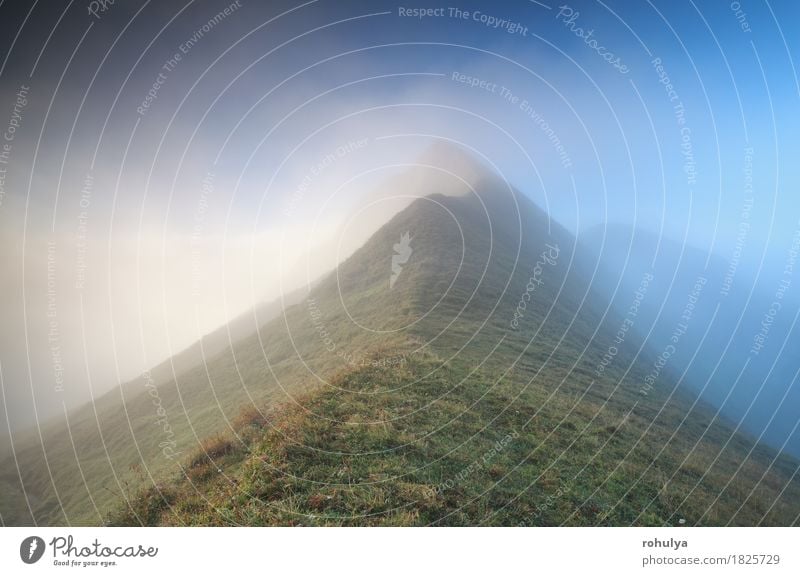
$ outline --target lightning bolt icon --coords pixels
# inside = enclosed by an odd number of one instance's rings
[[[29,561],[33,556],[38,547],[38,540],[34,539],[33,539],[30,544],[29,557]]]

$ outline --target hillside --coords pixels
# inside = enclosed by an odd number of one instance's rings
[[[648,525],[793,524],[797,517],[797,462],[757,443],[715,415],[715,411],[679,385],[677,375],[666,366],[645,396],[642,387],[657,358],[632,331],[598,378],[598,366],[617,334],[624,317],[606,305],[588,281],[586,272],[571,265],[576,256],[574,239],[530,202],[489,175],[480,174],[473,193],[455,197],[434,195],[418,200],[391,221],[337,271],[340,298],[315,297],[315,307],[329,327],[355,324],[376,336],[391,330],[404,336],[391,346],[370,344],[368,365],[346,366],[323,385],[266,412],[265,419],[246,411],[236,435],[213,437],[185,461],[183,470],[172,479],[133,496],[130,507],[122,505],[111,522],[122,524],[269,524],[286,525],[571,524]],[[388,248],[408,234],[413,250],[392,289],[387,289]]]
[[[121,524],[318,523],[475,524],[479,523],[674,524],[681,518],[696,524],[754,523],[793,524],[798,514],[797,462],[760,445],[728,424],[680,383],[680,374],[667,364],[651,377],[661,350],[649,346],[631,330],[618,339],[626,311],[603,300],[590,280],[594,273],[573,264],[585,260],[573,237],[529,200],[471,158],[450,148],[432,151],[430,163],[466,175],[461,195],[440,195],[441,171],[432,179],[424,165],[413,173],[415,199],[298,302],[215,356],[186,369],[168,382],[128,384],[71,417],[70,430],[52,429],[45,438],[46,462],[35,446],[18,455],[32,515],[8,516],[11,504],[2,503],[5,523],[90,524],[108,521]],[[470,465],[513,431],[514,440],[485,471]],[[459,485],[433,497],[430,490],[465,470],[470,470]],[[16,467],[5,459],[2,482],[14,487]],[[25,502],[17,490],[2,498]],[[609,361],[603,361],[612,345],[617,351]],[[691,335],[704,327],[692,324]]]

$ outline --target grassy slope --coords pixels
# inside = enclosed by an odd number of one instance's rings
[[[536,417],[505,456],[507,468],[521,463],[519,477],[487,501],[441,520],[446,523],[482,523],[486,510],[498,510],[498,522],[528,521],[539,500],[568,489],[575,498],[591,497],[586,504],[598,520],[607,511],[612,522],[632,522],[630,506],[613,507],[616,498],[633,484],[633,506],[642,507],[646,494],[654,498],[646,523],[668,522],[667,510],[707,523],[751,522],[767,509],[795,469],[796,462],[781,459],[739,515],[732,514],[773,455],[759,447],[746,459],[751,443],[699,406],[685,419],[692,400],[679,391],[666,402],[677,381],[665,371],[656,393],[642,402],[636,392],[653,359],[644,351],[634,360],[638,345],[632,335],[601,382],[591,380],[594,368],[612,339],[620,320],[593,308],[582,279],[569,269],[573,239],[532,206],[524,207],[521,227],[506,197],[485,195],[480,199],[434,197],[438,205],[422,199],[398,215],[337,271],[312,290],[313,306],[304,301],[208,362],[187,371],[157,389],[182,457],[166,460],[157,444],[165,439],[152,400],[140,382],[123,387],[97,402],[98,419],[90,407],[72,415],[71,424],[77,460],[68,434],[57,428],[46,434],[47,453],[66,515],[58,504],[39,448],[20,454],[37,523],[98,523],[106,518],[109,507],[133,494],[133,507],[116,515],[117,522],[227,522],[197,503],[226,494],[238,498],[229,504],[237,522],[259,521],[277,523],[310,521],[291,512],[301,509],[302,477],[326,480],[339,456],[330,461],[299,447],[283,449],[275,430],[287,430],[287,439],[312,438],[324,421],[305,417],[295,401],[318,402],[336,418],[371,421],[374,410],[392,414],[424,402],[427,391],[453,388],[466,374],[475,374],[445,400],[391,426],[385,442],[417,438],[414,426],[437,426],[448,416],[461,416],[446,430],[403,451],[361,463],[358,481],[396,465],[410,471],[447,453],[486,424],[491,426],[442,463],[423,467],[434,475],[415,475],[408,484],[413,493],[461,472],[459,467],[523,420],[507,420],[512,413]],[[221,457],[220,468],[241,486],[251,481],[243,474],[262,457],[281,464],[274,483],[289,490],[275,497],[296,507],[282,517],[226,484],[223,475],[203,462],[205,452]],[[548,267],[517,330],[508,325],[537,259],[547,241],[561,246],[559,264]],[[386,387],[394,381],[410,384],[396,395],[378,395],[361,404],[362,395],[339,397],[325,383],[334,374],[348,386]],[[374,434],[351,424],[343,430],[322,430],[312,446],[338,451]],[[414,251],[392,290],[388,288],[391,247],[408,230]],[[798,486],[790,484],[768,517],[770,523],[790,523]],[[447,504],[428,513],[409,505],[393,522],[430,522],[460,507]],[[561,522],[574,510],[574,501],[560,498],[536,521]],[[701,511],[742,462],[744,466],[709,515],[701,518]],[[244,423],[262,419],[258,412],[237,417],[243,405],[260,407],[272,424],[260,430]],[[379,521],[390,521],[375,494],[348,504],[360,510],[372,502]],[[440,374],[412,387],[413,374],[441,365],[440,358],[447,361]],[[164,486],[177,513],[151,492],[137,491],[140,485]],[[358,366],[376,354],[396,368],[376,371]],[[476,487],[494,483],[493,472],[478,470],[469,474]],[[715,459],[716,463],[680,511],[677,504]],[[13,486],[16,467],[5,459],[1,481]],[[511,513],[497,503],[520,493],[519,511]],[[200,495],[193,497],[182,468],[199,482]],[[404,482],[383,482],[381,487],[398,497]],[[487,390],[491,403],[462,411]],[[699,447],[680,470],[678,465],[699,438]],[[650,470],[649,465],[675,430],[676,434]],[[464,486],[467,501],[481,493]],[[7,523],[11,503],[0,502]],[[397,361],[420,358],[397,370]],[[31,523],[24,510],[16,523]],[[91,494],[100,512],[86,502]],[[76,462],[84,468],[85,488]],[[294,480],[279,471],[296,471]],[[520,488],[536,479],[529,491]]]
[[[619,405],[603,411],[600,402],[565,394],[549,400],[549,390],[537,385],[521,391],[514,379],[500,381],[456,363],[447,367],[436,356],[418,353],[399,366],[369,366],[342,371],[329,386],[309,393],[299,405],[280,406],[266,419],[245,415],[239,422],[238,439],[214,438],[189,460],[182,475],[137,494],[130,507],[122,507],[111,519],[114,524],[209,525],[512,525],[677,524],[681,517],[689,523],[781,524],[792,520],[799,488],[795,484],[779,498],[778,493],[791,470],[785,461],[759,483],[768,454],[760,451],[736,477],[735,484],[725,490],[728,475],[745,457],[747,445],[734,443],[721,463],[698,485],[711,455],[731,432],[723,423],[704,428],[699,421],[681,431],[681,443],[650,467],[660,437],[670,432],[670,426],[662,421],[627,458],[627,451],[649,421],[646,414],[632,414],[624,424]],[[669,482],[683,448],[705,431],[707,436],[695,457]],[[692,493],[690,500],[680,506],[684,495]],[[631,483],[644,473],[642,482]],[[752,498],[745,498],[756,485]]]
[[[386,360],[386,366],[343,369],[331,384],[308,393],[301,402],[276,409],[266,421],[243,416],[239,437],[216,437],[184,463],[186,468],[171,480],[137,494],[129,508],[122,507],[112,521],[123,524],[582,524],[676,524],[680,518],[691,524],[789,524],[795,521],[800,485],[793,479],[798,463],[753,443],[676,386],[677,379],[666,370],[651,395],[639,395],[640,383],[652,366],[653,354],[640,350],[632,333],[602,379],[593,378],[594,367],[612,340],[621,318],[593,308],[580,276],[567,265],[572,246],[570,235],[553,225],[548,235],[540,212],[529,210],[521,237],[512,226],[492,227],[492,242],[487,241],[489,222],[513,223],[504,204],[485,197],[486,208],[463,198],[439,198],[460,225],[412,206],[376,236],[374,244],[386,246],[408,229],[416,248],[395,287],[414,287],[393,303],[379,285],[386,274],[386,257],[371,244],[340,276],[344,301],[348,303],[348,274],[374,299],[352,308],[361,323],[390,330],[404,316],[390,315],[385,310],[406,311],[419,320],[405,332],[407,342],[375,352],[374,358]],[[545,243],[559,243],[562,263],[548,268],[518,329],[510,329],[509,321]],[[425,350],[413,349],[418,342],[427,342]]]

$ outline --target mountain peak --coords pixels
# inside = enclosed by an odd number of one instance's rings
[[[475,190],[478,185],[488,180],[492,181],[500,179],[492,169],[479,159],[477,155],[453,141],[442,139],[437,139],[418,157],[416,163],[426,172],[421,183],[430,193],[442,193],[452,195],[463,195]]]

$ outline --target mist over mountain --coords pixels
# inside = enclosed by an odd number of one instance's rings
[[[800,437],[795,407],[800,400],[800,385],[796,384],[797,370],[788,351],[800,345],[796,328],[798,294],[782,281],[783,268],[767,270],[760,276],[713,253],[646,231],[618,225],[592,228],[581,235],[581,242],[601,266],[598,282],[607,298],[621,311],[644,274],[652,274],[654,279],[639,309],[635,330],[646,339],[650,348],[660,351],[667,347],[677,325],[686,325],[686,333],[669,357],[669,365],[684,386],[712,404],[721,416],[739,424],[743,430],[778,449],[800,457]],[[702,289],[693,302],[688,302],[698,279],[703,279]],[[687,305],[691,303],[691,317],[688,322],[680,322]]]
[[[669,284],[656,273],[643,284],[640,256],[633,259],[636,274],[608,272],[570,233],[467,149],[440,142],[382,186],[409,195],[408,203],[338,267],[278,306],[249,314],[214,335],[183,355],[69,414],[69,424],[53,422],[38,436],[2,459],[2,521],[14,524],[441,524],[678,524],[792,524],[797,516],[797,461],[758,442],[698,394],[679,369],[705,322],[696,305],[671,360],[662,364],[663,342],[643,329],[658,311],[643,303],[632,321],[630,313],[637,289],[664,301],[680,319],[698,280],[691,269]],[[374,219],[367,208],[352,216],[350,227]],[[548,505],[548,492],[558,489],[564,497]],[[711,276],[694,297],[701,298],[710,291]],[[674,247],[664,246],[665,258],[674,256]]]

